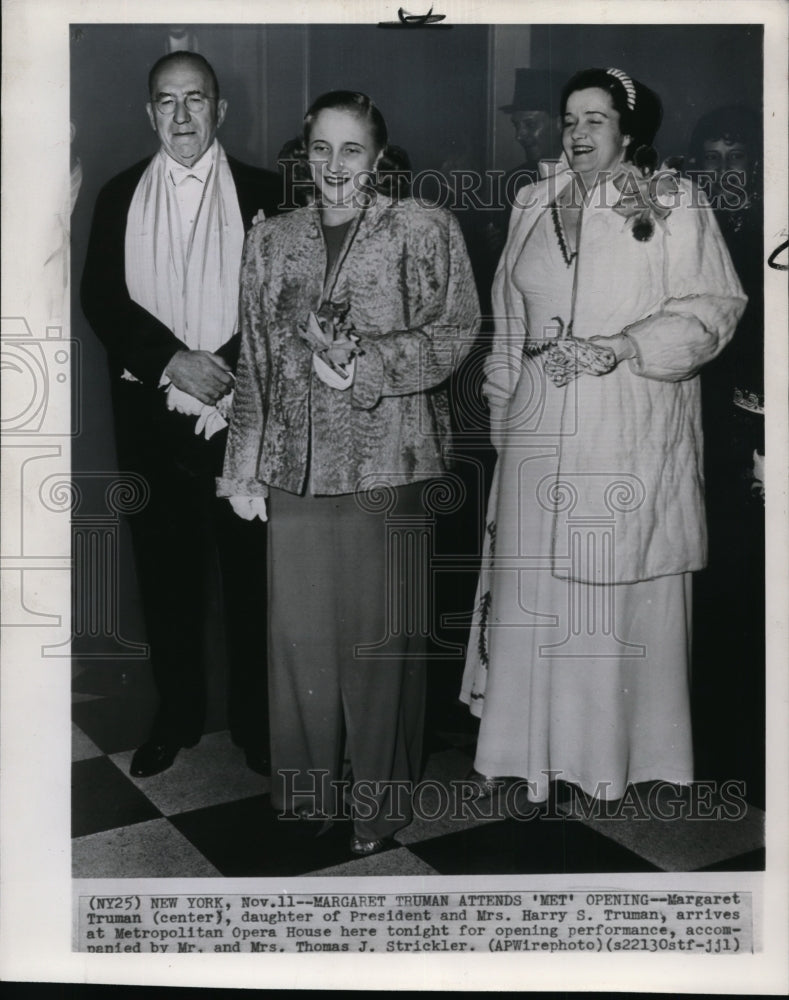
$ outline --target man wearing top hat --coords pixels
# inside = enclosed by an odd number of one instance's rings
[[[511,103],[500,107],[501,111],[509,113],[518,144],[523,148],[526,158],[519,170],[537,171],[537,165],[541,160],[557,158],[561,151],[561,134],[559,126],[559,93],[561,85],[559,77],[549,71],[532,69],[517,69],[514,95]]]
[[[506,230],[515,194],[525,184],[539,179],[539,163],[544,160],[557,159],[561,153],[561,130],[559,120],[559,99],[563,75],[540,69],[516,68],[514,96],[511,103],[500,107],[501,111],[509,114],[516,140],[524,151],[525,160],[506,174],[503,188],[505,216],[503,223],[503,236],[506,237]]]
[[[480,295],[484,308],[488,307],[490,286],[497,263],[506,239],[510,215],[515,196],[524,185],[540,178],[539,163],[544,160],[557,159],[561,154],[561,130],[559,120],[560,85],[568,76],[559,72],[525,68],[515,70],[515,87],[512,102],[500,107],[501,111],[509,114],[517,141],[524,151],[525,160],[507,172],[501,180],[497,210],[490,214],[486,229],[485,243],[487,258],[481,282]]]

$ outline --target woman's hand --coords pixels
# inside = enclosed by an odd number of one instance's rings
[[[250,521],[257,517],[263,522],[267,521],[267,512],[266,501],[264,497],[258,496],[253,497],[247,496],[232,496],[228,498],[235,513],[243,519]]]
[[[543,368],[549,379],[559,388],[566,386],[569,382],[583,374],[598,376],[606,374],[616,367],[618,360],[613,349],[607,342],[610,338],[601,337],[586,339],[577,339],[573,337],[562,337],[552,341],[544,354]]]
[[[606,337],[600,336],[589,338],[589,342],[598,344],[600,346],[609,348],[615,354],[617,363],[618,364],[625,360],[631,359],[637,357],[637,352],[633,341],[623,332],[615,335]]]

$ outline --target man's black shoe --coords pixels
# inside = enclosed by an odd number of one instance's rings
[[[133,757],[130,768],[130,775],[134,777],[149,777],[167,770],[173,763],[180,749],[185,746],[194,746],[197,741],[186,743],[175,741],[158,741],[153,738],[138,748]]]
[[[257,749],[245,748],[245,759],[247,767],[253,771],[265,777],[270,777],[271,773],[271,769],[270,756],[267,750]]]

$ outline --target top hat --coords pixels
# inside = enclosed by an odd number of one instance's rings
[[[511,103],[500,107],[501,111],[510,113],[516,111],[544,111],[550,114],[558,114],[559,96],[560,87],[555,85],[556,74],[546,70],[523,68],[518,68],[515,72],[515,86],[513,98]]]

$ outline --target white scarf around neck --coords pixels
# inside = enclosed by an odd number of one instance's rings
[[[215,140],[215,162],[205,182],[201,203],[190,237],[183,242],[187,253],[181,254],[180,219],[174,186],[170,178],[166,154],[162,148],[153,158],[138,183],[128,212],[125,242],[125,275],[130,297],[155,316],[191,349],[215,351],[236,333],[239,277],[244,231],[237,195],[227,158],[221,146]]]

